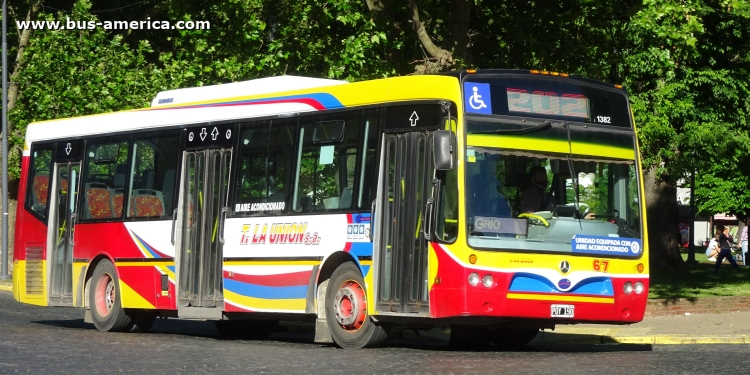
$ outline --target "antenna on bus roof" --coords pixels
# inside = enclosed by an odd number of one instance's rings
[[[155,107],[181,104],[196,103],[208,101],[234,98],[269,94],[273,93],[345,84],[349,82],[338,80],[293,76],[278,76],[223,84],[199,87],[178,89],[159,92],[151,103],[151,107]]]

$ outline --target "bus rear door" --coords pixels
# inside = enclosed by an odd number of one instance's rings
[[[179,317],[188,318],[221,319],[224,308],[223,299],[223,226],[227,209],[227,199],[232,156],[234,125],[213,125],[187,129],[181,177],[180,194],[177,216],[179,234],[176,241],[178,296],[177,304]]]
[[[83,146],[81,141],[58,141],[53,170],[51,185],[52,190],[49,215],[51,219],[48,229],[47,242],[49,251],[47,255],[48,262],[48,279],[50,283],[48,300],[50,305],[57,306],[71,306],[73,302],[72,287],[74,236],[75,223],[77,215],[77,203],[80,180],[81,165]]]

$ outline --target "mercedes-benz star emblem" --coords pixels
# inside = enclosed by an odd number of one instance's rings
[[[569,272],[570,268],[570,264],[568,263],[569,262],[564,260],[560,262],[559,266],[560,270],[562,273],[566,273]]]

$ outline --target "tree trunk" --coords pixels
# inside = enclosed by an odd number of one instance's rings
[[[452,0],[451,5],[451,46],[454,58],[462,59],[465,64],[470,64],[471,60],[468,52],[469,42],[469,22],[470,18],[472,1],[468,0]]]
[[[14,68],[9,78],[8,97],[8,111],[12,110],[18,98],[19,86],[18,78],[22,69],[24,62],[24,53],[30,42],[31,28],[20,31],[18,48]],[[41,1],[38,1],[30,7],[24,20],[29,21],[35,18],[40,9]]]
[[[666,266],[677,268],[686,268],[685,263],[680,254],[678,231],[679,214],[676,197],[676,187],[665,182],[657,177],[655,168],[650,168],[644,176],[645,197],[648,225],[648,240],[650,254],[649,261],[653,269],[657,270]]]

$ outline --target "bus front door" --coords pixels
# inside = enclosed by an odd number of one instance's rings
[[[181,219],[180,234],[177,241],[178,283],[178,313],[179,317],[206,318],[220,318],[224,307],[223,300],[222,274],[223,258],[223,223],[227,209],[227,196],[232,150],[227,148],[217,148],[194,151],[185,151],[183,157],[183,171],[181,181],[181,193],[179,206]]]
[[[427,282],[427,242],[422,234],[425,204],[431,193],[433,173],[431,152],[432,144],[432,132],[410,132],[398,134],[385,134],[381,156],[383,160],[377,205],[377,209],[382,218],[377,221],[380,229],[376,229],[375,238],[378,254],[376,259],[378,272],[377,309],[382,312],[399,313],[429,313]]]
[[[72,287],[73,256],[74,240],[74,228],[77,215],[76,211],[81,165],[81,161],[69,161],[60,163],[55,163],[53,179],[51,186],[53,193],[51,197],[50,211],[51,224],[48,228],[48,256],[50,288],[49,293],[49,304],[56,306],[69,306],[73,304]]]

